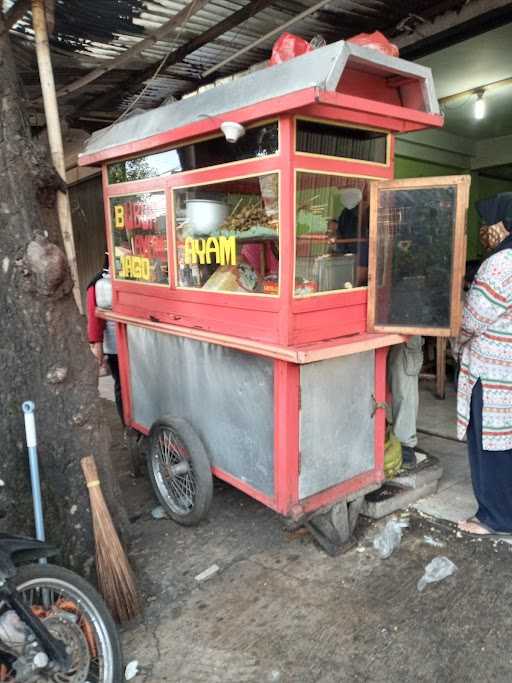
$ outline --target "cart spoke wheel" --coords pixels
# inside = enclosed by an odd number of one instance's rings
[[[196,489],[195,475],[188,451],[176,433],[169,427],[162,427],[152,454],[152,461],[155,477],[160,493],[165,499],[168,506],[176,515],[183,515],[188,513],[193,509]]]
[[[212,499],[213,483],[209,458],[202,442],[190,423],[184,419],[171,416],[165,416],[156,421],[152,427],[150,435],[150,446],[147,460],[150,479],[157,497],[169,516],[182,525],[196,525],[206,516]]]

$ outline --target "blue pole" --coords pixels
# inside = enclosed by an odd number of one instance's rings
[[[38,461],[37,448],[37,442],[35,418],[35,404],[31,401],[25,401],[22,405],[22,409],[24,416],[26,437],[29,459],[29,463],[35,520],[36,536],[37,540],[41,541],[45,541],[44,521],[43,513],[41,490]],[[44,559],[40,562],[47,562]]]

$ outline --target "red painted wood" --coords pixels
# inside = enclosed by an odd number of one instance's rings
[[[275,500],[269,497],[257,489],[220,469],[213,466],[212,471],[213,475],[240,490],[248,495],[252,498],[262,503],[268,507],[275,510],[276,508]]]
[[[372,470],[325,490],[308,498],[301,500],[299,504],[302,508],[304,513],[310,513],[321,508],[329,506],[344,499],[350,495],[358,492],[369,486],[376,485],[382,483],[382,478],[376,470]]]
[[[326,339],[332,339],[353,334],[366,332],[366,307],[363,303],[358,305],[349,307],[340,305],[327,310],[313,311],[300,314],[294,316],[294,326],[292,330],[290,342],[294,345],[302,345]]]
[[[328,310],[333,308],[357,306],[361,304],[366,306],[367,300],[367,288],[347,290],[342,292],[324,293],[317,295],[305,297],[297,297],[293,299],[292,312],[299,313]]]
[[[104,197],[110,197],[130,195],[140,193],[152,191],[165,191],[167,184],[167,178],[162,177],[154,178],[150,178],[127,182],[111,184],[108,183],[108,177],[107,166],[104,165],[106,181],[103,188],[104,193]]]
[[[337,106],[361,112],[374,112],[386,117],[388,116],[406,122],[404,123],[420,125],[423,127],[442,127],[444,122],[443,116],[424,112],[400,106],[373,101],[369,98],[359,97],[337,93],[321,91],[318,96],[318,102]]]
[[[279,297],[260,294],[234,294],[219,292],[206,292],[200,289],[173,289],[169,287],[119,280],[114,280],[113,289],[121,298],[125,305],[130,305],[147,308],[153,305],[157,307],[166,306],[160,310],[172,311],[169,307],[174,302],[179,302],[216,307],[239,309],[247,309],[259,311],[279,311]]]
[[[276,154],[268,157],[264,157],[217,166],[189,171],[164,177],[152,178],[129,182],[104,185],[104,196],[122,196],[139,192],[171,190],[175,188],[188,187],[216,182],[237,180],[245,177],[262,175],[278,171],[281,167],[280,154]]]
[[[173,306],[155,299],[149,307],[134,307],[133,303],[125,305],[121,294],[120,301],[116,306],[116,312],[124,316],[164,323],[208,331],[219,334],[227,334],[256,341],[278,343],[278,313],[250,310],[230,309],[219,307],[190,305],[184,304]]]
[[[276,501],[276,509],[283,514],[288,514],[293,505],[297,503],[299,471],[299,447],[300,369],[299,365],[277,360],[274,363],[274,466]]]
[[[122,144],[94,154],[84,155],[79,155],[79,166],[86,166],[98,165],[103,162],[114,159],[118,160],[144,152],[155,151],[179,142],[189,141],[193,138],[204,136],[219,130],[221,122],[227,120],[245,124],[254,122],[261,119],[270,117],[282,112],[288,112],[316,101],[317,93],[317,88],[308,88],[280,97],[272,98],[248,107],[226,112],[219,117],[205,118],[188,125],[168,130],[163,133],[151,136],[137,142]]]
[[[131,387],[129,365],[129,356],[127,336],[127,329],[126,325],[120,324],[116,324],[116,332],[119,368],[120,373],[121,391],[123,406],[123,411],[124,421],[127,426],[131,425],[132,419],[132,406]]]
[[[403,128],[403,121],[399,118],[381,116],[377,111],[360,111],[323,103],[317,102],[301,109],[297,116],[302,116],[322,119],[326,119],[349,125],[352,124],[380,129],[384,131],[397,132],[401,132]]]
[[[384,480],[384,456],[386,423],[386,411],[382,408],[377,408],[375,416],[375,470],[379,478]],[[386,402],[387,394],[387,385],[386,376],[388,347],[376,349],[375,356],[375,399],[377,403],[382,403]]]
[[[175,239],[174,226],[174,222],[172,219],[174,207],[172,190],[171,192],[169,188],[166,188],[166,212],[167,242],[168,258],[169,280],[169,286],[165,291],[174,291],[177,282],[176,263],[174,256],[174,245]]]
[[[401,105],[400,96],[396,87],[389,87],[389,79],[385,79],[377,75],[364,72],[348,67],[343,73],[337,88],[337,92],[349,95],[368,98],[370,93],[372,100],[388,104]]]
[[[306,154],[296,153],[293,157],[293,162],[296,169],[303,171],[315,171],[320,173],[353,176],[374,179],[393,179],[393,170],[391,166],[386,166],[382,164],[372,164],[359,161],[337,160],[331,157],[314,156]]]
[[[290,340],[291,312],[293,301],[292,297],[294,277],[294,258],[295,248],[294,225],[295,221],[294,182],[294,173],[292,161],[294,142],[294,121],[291,114],[280,118],[281,181],[280,188],[280,254],[285,257],[280,259],[280,275],[281,283],[278,339],[280,344],[288,345]],[[292,258],[286,256],[292,254]]]

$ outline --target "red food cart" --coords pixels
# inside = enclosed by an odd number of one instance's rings
[[[206,514],[212,494],[212,473],[293,521],[306,523],[329,550],[349,540],[365,494],[383,482],[387,350],[410,334],[446,335],[457,329],[465,249],[464,220],[469,180],[464,176],[393,181],[394,134],[441,125],[430,69],[342,41],[274,66],[244,75],[173,103],[128,118],[92,135],[79,161],[83,165],[101,165],[113,293],[112,309],[100,314],[116,322],[126,423],[149,438],[148,465],[155,492],[172,517],[183,524],[195,524]]]

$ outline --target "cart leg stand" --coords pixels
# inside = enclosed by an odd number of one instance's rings
[[[327,554],[334,557],[351,548],[356,544],[353,535],[364,501],[364,495],[352,500],[340,501],[329,508],[320,511],[306,521],[305,525],[317,542]]]
[[[43,515],[41,491],[37,450],[37,441],[35,419],[35,404],[31,401],[25,401],[22,405],[22,410],[24,415],[26,438],[29,459],[29,463],[35,520],[36,536],[37,540],[41,541],[45,541],[44,519]],[[47,559],[41,558],[40,563],[45,564]]]

